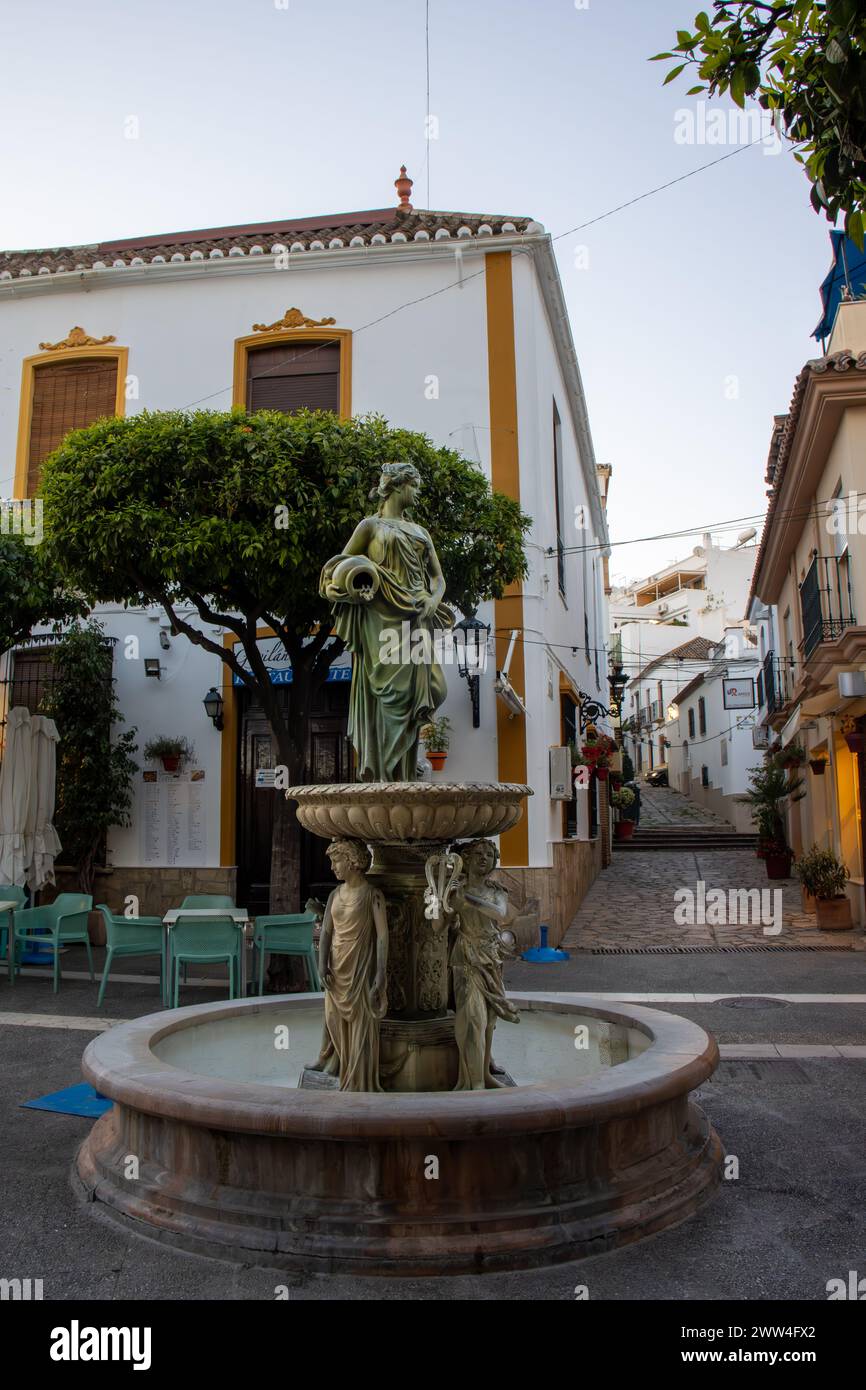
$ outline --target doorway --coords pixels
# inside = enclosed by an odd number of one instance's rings
[[[238,691],[240,710],[239,718],[237,835],[238,899],[253,915],[269,912],[271,849],[274,797],[283,794],[270,786],[258,786],[256,773],[275,768],[279,762],[276,744],[261,706],[253,693],[245,689]],[[351,750],[346,733],[350,685],[348,681],[331,681],[320,688],[309,724],[308,761],[311,783],[351,782]],[[329,841],[301,829],[300,842],[301,907],[309,896],[324,899],[336,883],[326,853]],[[287,720],[291,718],[291,686],[279,689]]]

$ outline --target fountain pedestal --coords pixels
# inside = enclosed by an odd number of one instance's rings
[[[325,837],[362,840],[373,856],[367,876],[385,895],[388,925],[387,1013],[380,1026],[380,1082],[385,1091],[415,1092],[452,1090],[458,1081],[459,1060],[450,995],[447,927],[443,916],[428,917],[425,912],[426,864],[431,856],[442,854],[454,841],[487,837],[509,829],[520,817],[524,798],[532,794],[531,789],[520,784],[434,784],[417,782],[340,784],[290,788],[285,795],[296,802],[298,819],[305,828]],[[324,1089],[321,1074],[305,1069],[300,1084],[302,1088]]]

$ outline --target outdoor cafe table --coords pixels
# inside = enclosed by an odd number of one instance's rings
[[[246,908],[212,907],[210,908],[181,908],[171,909],[164,915],[163,924],[165,928],[163,949],[164,969],[163,973],[164,985],[163,1004],[170,1003],[168,933],[179,918],[190,919],[198,918],[210,920],[231,917],[242,932],[241,966],[240,977],[240,997],[246,997],[247,986],[246,951],[250,937],[244,929],[252,922]]]

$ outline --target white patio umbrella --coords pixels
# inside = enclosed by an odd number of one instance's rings
[[[28,842],[27,827],[30,800],[33,790],[33,769],[31,727],[31,716],[25,707],[13,707],[7,714],[3,759],[0,768],[0,883],[24,886],[27,880],[27,870],[32,854],[32,843]]]
[[[55,722],[46,716],[36,715],[31,720],[34,779],[30,813],[28,817],[28,830],[32,825],[32,859],[28,869],[28,885],[34,894],[47,883],[55,884],[54,867],[55,857],[60,851],[61,845],[53,824],[56,789],[56,747],[59,737]]]

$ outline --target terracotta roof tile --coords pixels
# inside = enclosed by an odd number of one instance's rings
[[[155,235],[76,246],[0,251],[0,278],[5,279],[95,269],[125,268],[131,265],[167,264],[271,254],[274,247],[297,251],[331,249],[450,238],[458,239],[541,232],[541,226],[530,218],[487,214],[393,209],[376,210]]]
[[[710,641],[702,636],[692,638],[671,650],[655,657],[642,668],[629,684],[638,682],[657,665],[671,661],[684,660],[700,660],[709,659],[710,655],[719,643]]]

